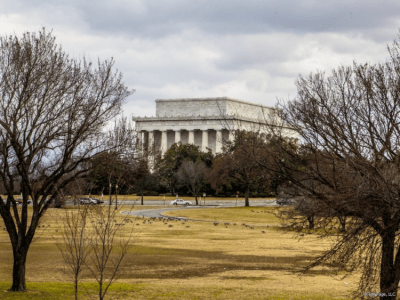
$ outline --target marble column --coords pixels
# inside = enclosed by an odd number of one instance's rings
[[[148,131],[147,150],[148,160],[148,165],[151,172],[155,171],[154,170],[154,157],[155,153],[154,137],[154,131],[152,130],[150,131]]]
[[[139,153],[143,151],[143,144],[142,146],[143,142],[142,131],[137,131],[136,149],[136,156],[140,154]]]
[[[175,130],[175,143],[177,143],[181,142],[181,131],[179,130]]]
[[[204,152],[208,151],[207,150],[208,144],[208,130],[203,130],[202,133],[202,149],[200,149]]]
[[[154,148],[154,131],[149,131],[148,134],[148,151],[153,152]]]
[[[188,144],[194,144],[194,130],[188,130]]]
[[[146,143],[145,145],[146,139],[145,141],[146,137],[146,131],[141,131],[140,135],[141,135],[140,139],[141,145],[141,150],[145,151],[145,149]]]
[[[137,131],[137,147],[141,147],[142,141],[142,133],[141,131]]]
[[[165,130],[163,130],[161,136],[161,152],[163,156],[168,149],[167,148],[168,143],[167,145],[167,131]]]
[[[222,130],[216,130],[216,153],[221,153],[222,151]]]

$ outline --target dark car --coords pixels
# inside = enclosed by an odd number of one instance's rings
[[[276,203],[281,206],[286,205],[295,205],[295,203],[296,203],[294,199],[290,198],[280,198],[276,200]]]
[[[97,198],[91,198],[93,204],[101,204],[105,202]]]
[[[23,199],[22,198],[18,198],[15,200],[17,203],[17,205],[22,205],[23,201]],[[28,199],[27,202],[27,204],[32,204],[32,200],[30,199]]]

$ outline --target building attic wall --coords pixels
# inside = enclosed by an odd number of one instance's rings
[[[156,117],[193,117],[221,116],[225,115],[229,116],[242,117],[246,119],[251,119],[259,121],[263,121],[267,120],[270,114],[274,109],[263,105],[251,103],[226,97],[217,97],[215,98],[193,98],[171,99],[160,99],[156,100]]]
[[[227,97],[223,97],[221,98],[195,98],[173,99],[160,99],[156,100],[156,117],[173,117],[210,116],[219,116],[226,113]]]

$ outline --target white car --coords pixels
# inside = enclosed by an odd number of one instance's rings
[[[173,205],[191,205],[193,204],[189,201],[181,199],[177,199],[173,201],[172,200],[170,204]]]
[[[80,203],[81,204],[85,205],[86,203],[86,205],[89,204],[95,204],[93,200],[90,198],[83,197],[85,198],[81,198],[79,199]]]

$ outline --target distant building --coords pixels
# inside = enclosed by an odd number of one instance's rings
[[[232,138],[235,130],[242,129],[250,131],[257,131],[263,128],[269,127],[272,123],[276,123],[276,109],[266,106],[247,102],[226,97],[220,97],[216,98],[193,98],[171,99],[156,99],[156,117],[134,117],[133,119],[136,123],[136,129],[138,133],[138,138],[145,149],[153,149],[160,150],[163,154],[173,144],[179,142],[186,144],[193,144],[200,147],[200,150],[205,151],[210,148],[213,154],[221,152],[223,144]],[[295,133],[288,129],[283,129],[290,138],[296,137]]]

